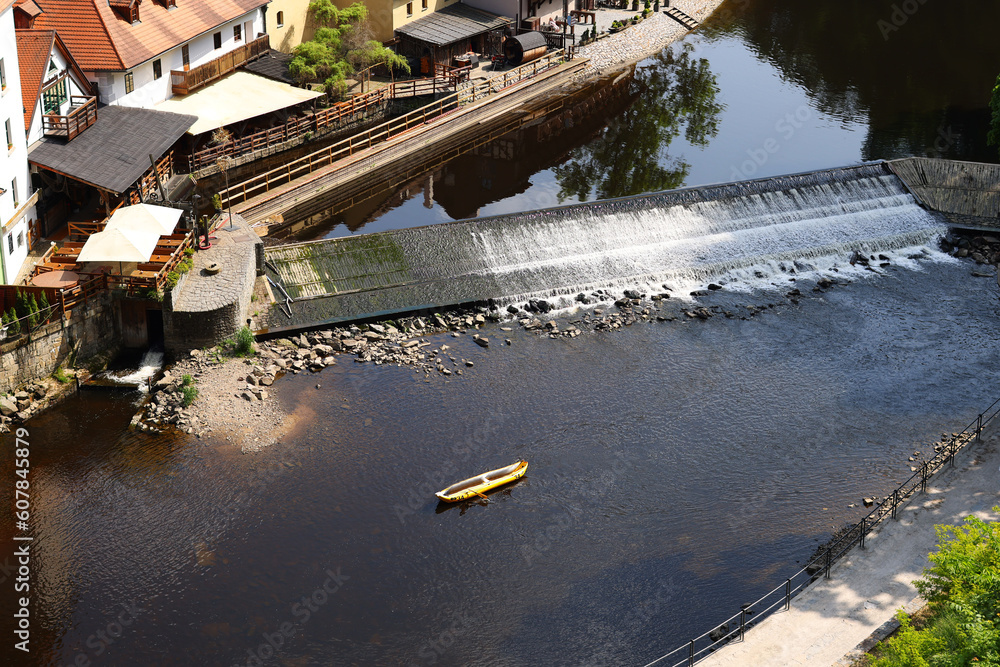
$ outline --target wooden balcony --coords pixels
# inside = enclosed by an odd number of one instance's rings
[[[269,50],[269,35],[264,35],[215,59],[187,71],[171,70],[172,91],[174,95],[187,95],[232,72],[246,63],[257,58]]]
[[[68,115],[43,115],[43,135],[48,136],[58,136],[65,137],[69,142],[97,121],[97,97],[71,96],[70,100],[71,106]]]

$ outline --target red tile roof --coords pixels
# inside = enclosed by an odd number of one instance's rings
[[[40,7],[32,0],[15,0],[14,5],[18,8],[26,13],[30,17],[35,17],[41,13]]]
[[[28,131],[37,103],[56,33],[52,30],[23,30],[15,30],[21,86],[25,132]]]
[[[83,69],[93,71],[130,69],[188,41],[197,36],[266,4],[268,0],[177,0],[177,7],[168,10],[161,4],[154,2],[140,3],[140,23],[130,24],[118,16],[106,0],[35,0],[44,12],[35,20],[34,27],[38,29],[55,29],[68,46],[73,55]]]

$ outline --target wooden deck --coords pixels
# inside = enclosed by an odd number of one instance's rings
[[[253,40],[202,65],[186,70],[171,70],[171,77],[172,91],[174,95],[187,95],[227,75],[246,63],[259,57],[270,49],[269,36],[265,35]]]

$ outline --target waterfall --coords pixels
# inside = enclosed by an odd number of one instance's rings
[[[156,375],[163,366],[164,354],[162,349],[149,349],[144,353],[137,370],[123,371],[107,371],[101,374],[101,378],[111,385],[134,386],[140,391],[144,392],[148,391],[147,381]]]
[[[933,214],[923,210],[893,175],[884,175],[847,182],[824,183],[782,191],[751,192],[742,197],[672,205],[652,205],[645,209],[616,212],[585,208],[543,223],[488,226],[473,234],[477,254],[483,259],[485,273],[494,275],[507,298],[544,290],[563,293],[613,285],[669,283],[677,289],[695,288],[725,276],[746,281],[752,276],[765,285],[782,272],[782,265],[794,263],[811,268],[846,261],[855,250],[867,255],[924,246],[943,232],[944,224]]]
[[[889,256],[894,263],[906,263],[912,254],[933,255],[932,243],[947,229],[939,215],[925,210],[883,162],[810,173],[652,194],[277,248],[267,251],[292,295],[301,298],[296,304],[301,322],[329,321],[493,299],[501,304],[522,301],[530,296],[565,297],[597,289],[636,288],[658,293],[666,283],[680,295],[705,287],[708,282],[726,283],[731,289],[751,289],[788,281],[790,275],[861,271],[847,262],[854,253]]]

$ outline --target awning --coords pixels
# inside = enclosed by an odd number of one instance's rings
[[[325,94],[291,86],[246,72],[237,71],[186,96],[172,98],[156,105],[157,110],[196,116],[198,120],[188,129],[188,134],[197,135],[228,125],[310,101]]]
[[[110,228],[89,236],[78,257],[78,263],[110,261],[137,263],[146,262],[151,258],[161,235],[155,232],[142,232]]]
[[[149,158],[151,153],[157,160],[171,148],[197,118],[191,116],[179,115],[162,111],[118,106],[99,107],[97,121],[71,141],[49,138],[42,139],[30,148],[28,158],[30,163],[113,193],[124,193],[151,168]]]
[[[135,230],[141,233],[152,233],[158,236],[172,234],[183,212],[179,209],[168,207],[143,204],[121,207],[114,211],[105,228],[120,229],[124,231]]]
[[[511,19],[459,3],[433,12],[429,15],[408,23],[396,29],[395,33],[436,46],[448,45],[492,30],[506,27],[511,21]]]

